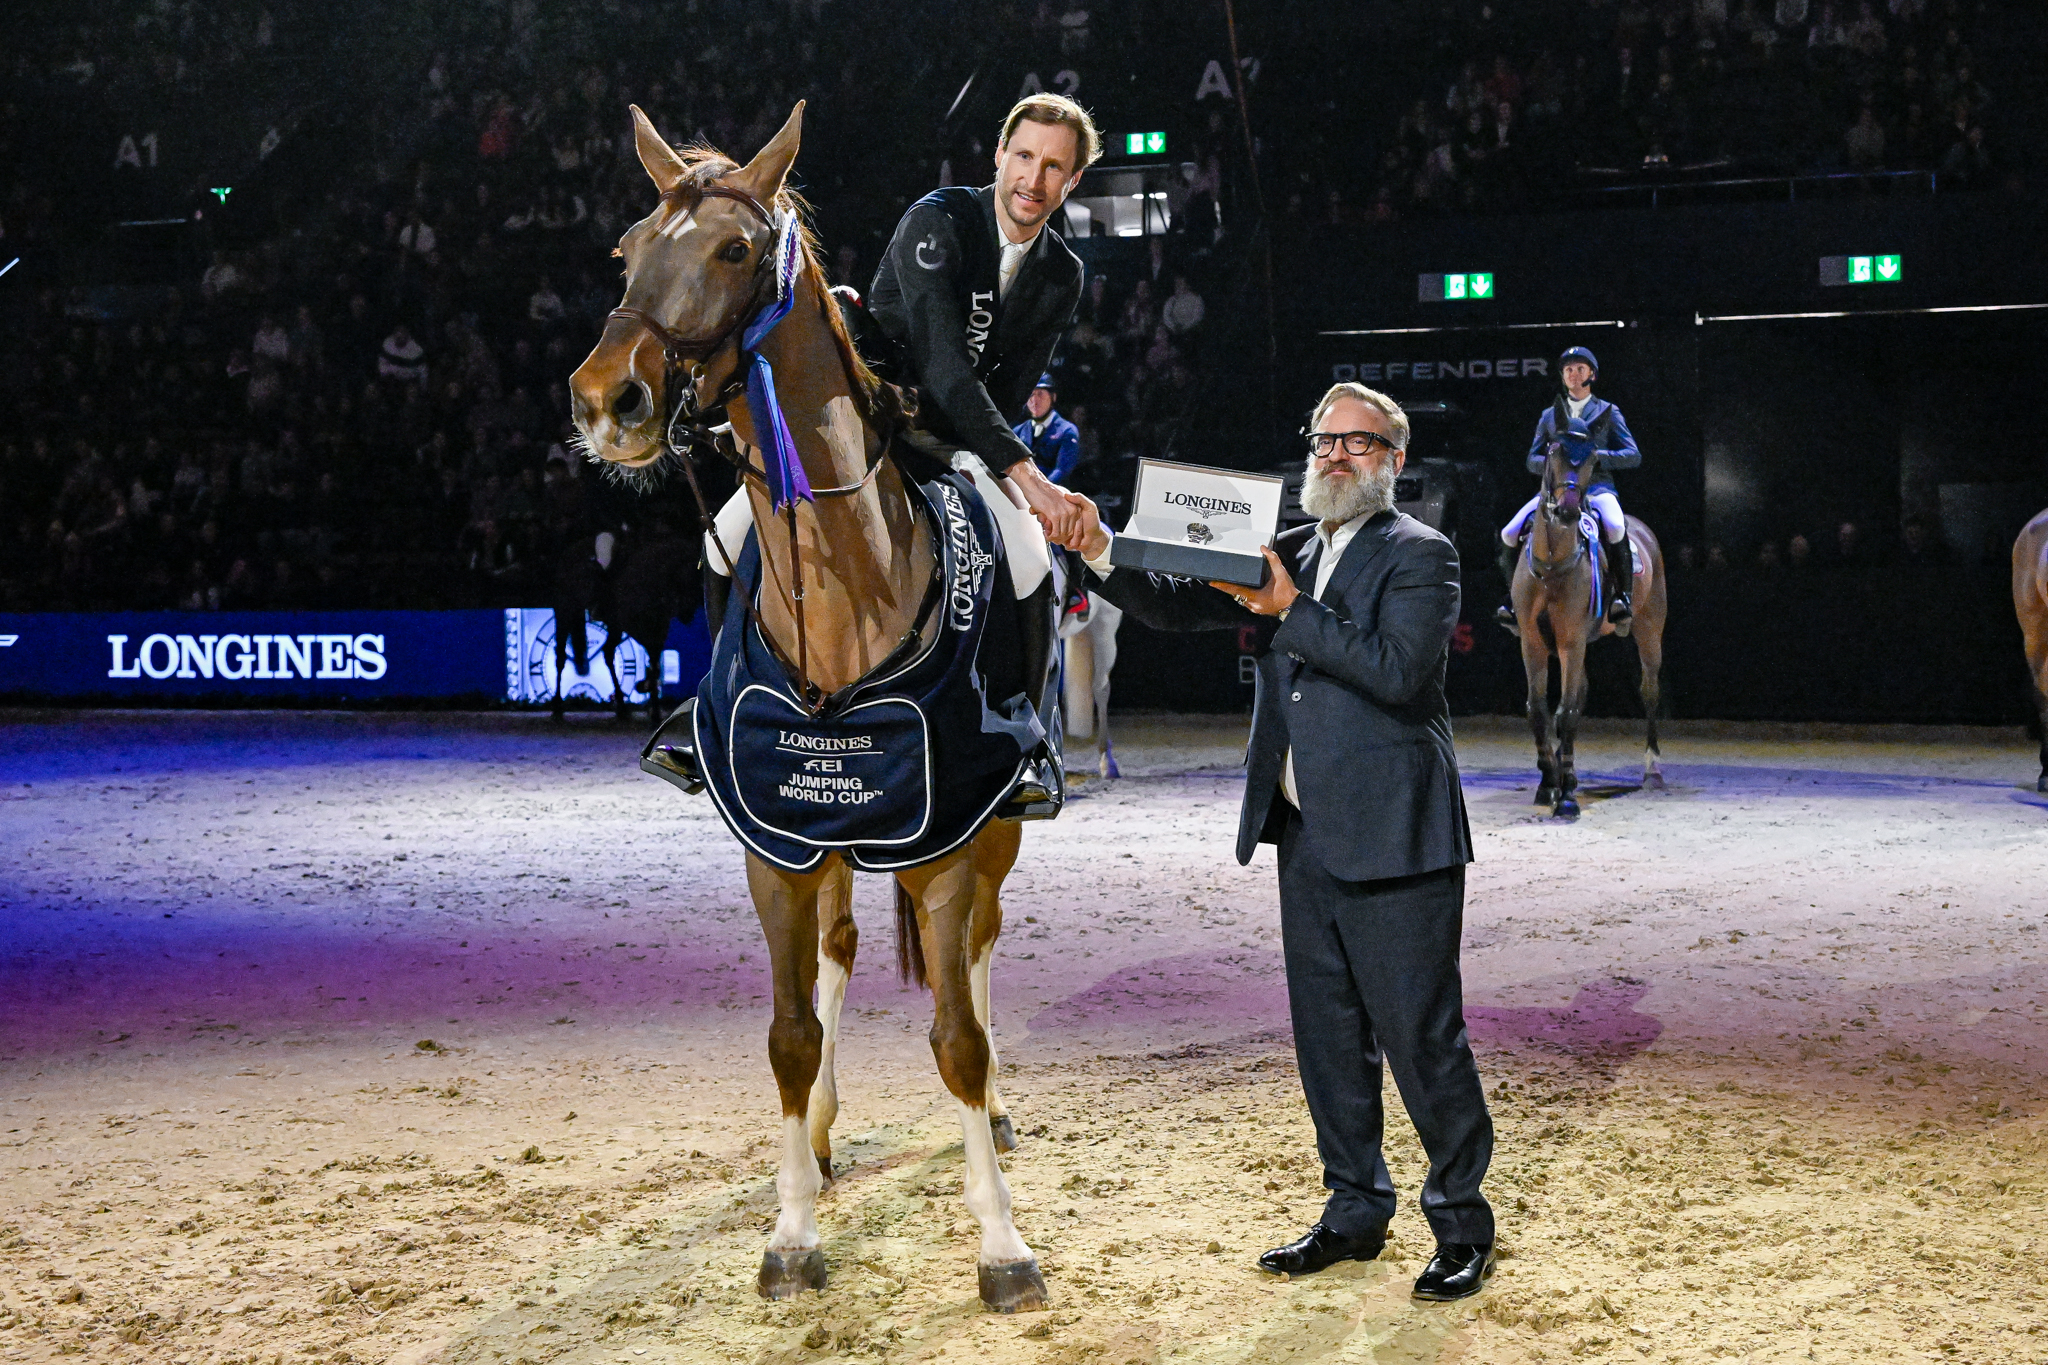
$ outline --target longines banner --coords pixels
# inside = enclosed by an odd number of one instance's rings
[[[658,665],[639,644],[623,640],[607,662],[602,624],[589,623],[583,660],[571,653],[559,675],[555,663],[553,613],[543,608],[462,611],[58,613],[0,614],[0,696],[22,698],[102,697],[139,701],[247,698],[252,704],[304,699],[341,701],[410,698],[473,698],[529,702],[550,701],[558,684],[568,697],[607,702],[613,697],[613,665],[629,694]],[[693,686],[709,657],[701,623],[673,623],[658,666],[666,689]]]

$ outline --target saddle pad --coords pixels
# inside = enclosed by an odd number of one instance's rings
[[[727,723],[730,782],[739,807],[762,831],[800,844],[831,848],[858,842],[889,848],[913,843],[929,829],[932,810],[929,735],[923,711],[909,698],[885,698],[857,705],[835,715],[813,718],[784,693],[755,684],[742,691]]]
[[[859,870],[891,871],[943,857],[979,832],[1008,795],[1032,753],[1042,744],[1059,753],[1058,683],[1048,686],[1048,714],[1041,716],[1026,694],[1002,682],[1014,670],[999,661],[1019,630],[1001,534],[971,480],[950,470],[928,482],[906,481],[920,514],[935,529],[940,593],[933,642],[915,657],[880,669],[836,693],[814,714],[797,698],[786,671],[740,605],[757,593],[763,572],[758,532],[750,529],[738,549],[731,599],[695,709],[692,736],[708,792],[733,835],[762,859],[788,870],[807,871],[833,850]]]

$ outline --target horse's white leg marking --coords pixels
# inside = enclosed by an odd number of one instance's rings
[[[807,1102],[810,1145],[815,1158],[826,1156],[830,1150],[830,1131],[838,1113],[835,1073],[836,1039],[848,978],[847,971],[820,949],[818,966],[816,1011],[823,1029],[819,1070]]]
[[[771,1251],[784,1254],[811,1250],[819,1244],[815,1212],[817,1197],[823,1185],[823,1178],[812,1150],[804,1115],[789,1115],[783,1121],[781,1160],[776,1182],[780,1211],[769,1247]]]
[[[1012,1221],[1010,1192],[998,1164],[987,1108],[956,1100],[962,1121],[965,1159],[964,1200],[969,1210],[981,1225],[982,1237],[979,1260],[984,1265],[1010,1264],[1033,1259],[1033,1252],[1023,1240]]]
[[[981,1026],[988,1043],[988,1072],[986,1104],[989,1115],[999,1118],[1007,1114],[1007,1109],[999,1095],[996,1079],[998,1063],[990,1014],[990,969],[994,945],[993,941],[982,949],[971,964],[969,982],[974,1016]]]

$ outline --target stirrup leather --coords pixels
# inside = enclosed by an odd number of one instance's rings
[[[705,786],[694,748],[694,716],[698,698],[693,695],[683,701],[655,730],[640,754],[640,770],[661,778],[690,795],[703,793]]]

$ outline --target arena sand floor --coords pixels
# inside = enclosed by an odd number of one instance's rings
[[[1489,1189],[1502,1214],[1502,1269],[1478,1299],[1433,1307],[1406,1298],[1429,1236],[1407,1201],[1384,1258],[1287,1283],[1259,1275],[1251,1258],[1315,1216],[1318,1177],[1289,1049],[1269,850],[1246,870],[1231,860],[1241,722],[1125,720],[1122,781],[1086,783],[1062,820],[1029,831],[995,980],[1002,1082],[1025,1140],[1006,1168],[1054,1293],[1050,1312],[1003,1318],[979,1311],[955,1122],[924,1041],[928,1004],[893,979],[885,886],[858,883],[866,959],[854,975],[841,1050],[840,1180],[821,1205],[831,1289],[771,1306],[750,1288],[771,1212],[774,1121],[761,950],[736,851],[709,809],[634,770],[636,734],[590,716],[559,730],[531,716],[13,713],[0,727],[0,1360],[496,1362],[1344,1362],[2046,1360],[2043,927],[2048,910],[2048,802],[2032,794],[2032,750],[2017,732],[1672,726],[1664,795],[1621,790],[1640,743],[1634,726],[1598,725],[1583,749],[1599,795],[1573,827],[1535,816],[1525,733],[1508,720],[1463,721],[1458,732],[1478,846],[1467,924],[1468,1011],[1501,1135]],[[1390,1142],[1398,1182],[1413,1193],[1420,1154],[1398,1118]]]

